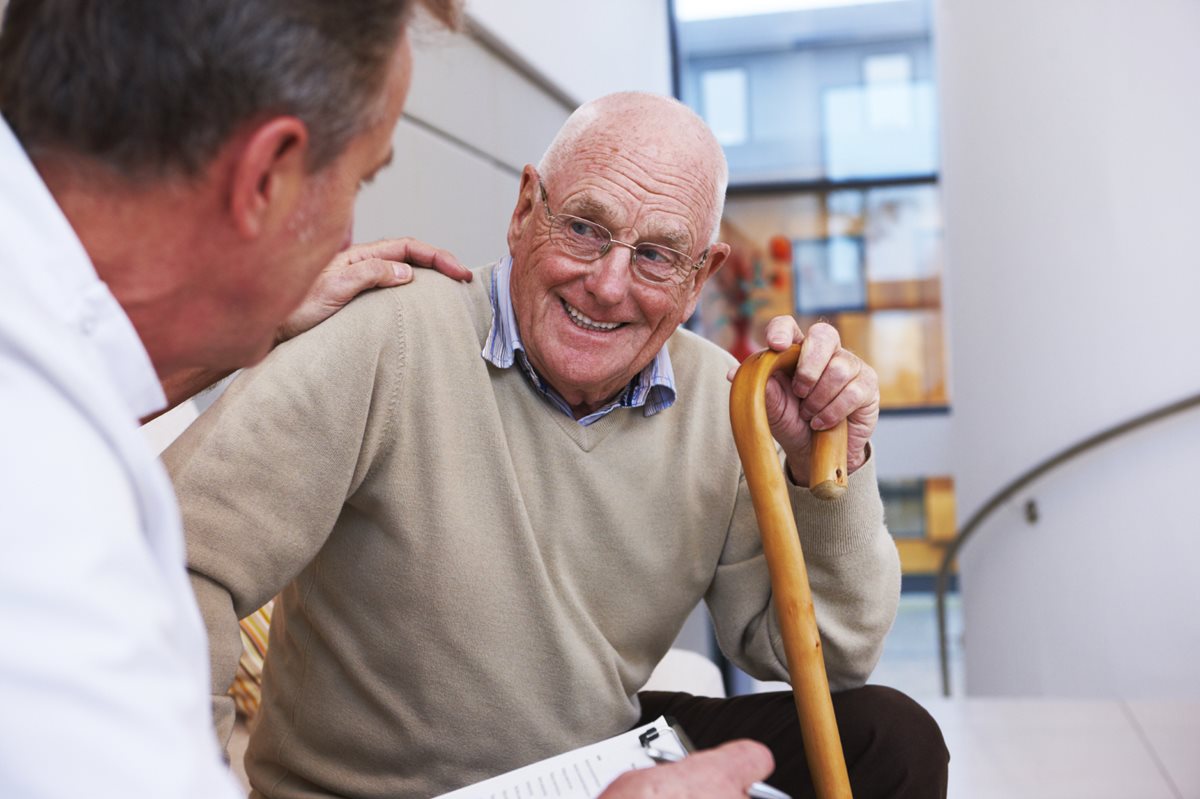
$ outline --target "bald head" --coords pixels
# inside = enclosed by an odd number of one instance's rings
[[[666,165],[696,177],[709,193],[705,200],[711,211],[711,218],[706,221],[710,242],[717,239],[728,177],[728,169],[722,148],[704,120],[691,109],[674,98],[643,92],[620,92],[596,99],[582,105],[570,116],[548,148],[537,168],[539,173],[548,181],[579,160],[581,154],[603,152],[605,157],[627,162],[641,169],[650,170]]]

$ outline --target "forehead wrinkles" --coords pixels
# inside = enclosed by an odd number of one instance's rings
[[[637,230],[639,235],[670,239],[669,243],[689,246],[698,240],[709,224],[716,188],[711,169],[693,154],[666,151],[651,145],[631,154],[608,143],[580,146],[576,152],[567,175],[559,176],[567,182],[564,211],[584,216],[591,214],[608,217],[597,221],[630,226],[647,213],[654,215],[647,220],[650,228]],[[633,218],[625,218],[631,205],[635,209]]]

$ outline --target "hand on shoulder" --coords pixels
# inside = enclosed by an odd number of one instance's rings
[[[372,289],[405,285],[413,280],[413,267],[431,268],[453,279],[469,282],[473,274],[450,252],[411,238],[395,238],[351,246],[338,254],[322,271],[300,305],[278,329],[277,342],[285,341],[316,326],[341,309],[362,292]]]

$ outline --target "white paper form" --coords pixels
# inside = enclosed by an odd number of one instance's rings
[[[597,743],[576,749],[442,795],[435,799],[594,799],[624,772],[655,765],[638,738],[647,730],[654,727],[661,734],[653,742],[657,749],[682,756],[687,754],[664,718],[660,717],[655,721]]]

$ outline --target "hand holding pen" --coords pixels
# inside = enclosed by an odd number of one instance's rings
[[[790,799],[789,795],[763,782],[755,781],[745,788],[745,794],[752,799]],[[689,757],[658,749],[649,743],[645,748],[647,754],[651,759],[660,764],[679,763],[686,760],[690,762],[698,761],[703,754]],[[731,746],[747,742],[735,742],[725,746]]]

